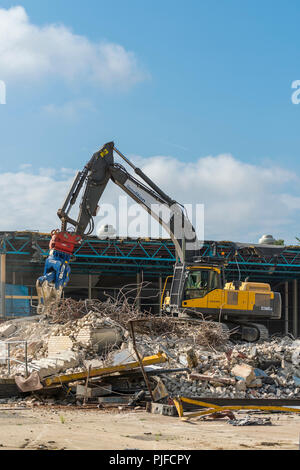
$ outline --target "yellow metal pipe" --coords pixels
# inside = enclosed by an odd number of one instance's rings
[[[245,405],[240,405],[220,406],[209,403],[204,402],[191,399],[184,397],[178,397],[177,399],[173,399],[175,405],[177,409],[179,417],[183,419],[187,419],[208,414],[211,414],[218,411],[233,410],[251,410],[274,411],[280,411],[287,412],[300,413],[300,409],[290,407],[276,406]],[[184,402],[204,407],[207,409],[202,411],[196,412],[185,414],[183,413],[182,402]]]
[[[5,298],[8,299],[35,299],[33,300],[38,299],[38,296],[30,296],[14,295],[6,295]]]
[[[111,374],[116,372],[129,370],[141,367],[138,361],[135,362],[129,363],[121,365],[102,368],[91,369],[90,372],[89,377],[95,377],[103,375]],[[71,374],[60,375],[48,378],[43,381],[46,387],[48,387],[52,385],[66,383],[79,380],[83,380],[87,377],[88,371],[84,371],[86,372],[82,372]],[[145,357],[142,362],[144,366],[160,363],[167,362],[167,357],[164,353],[159,353],[152,356]]]

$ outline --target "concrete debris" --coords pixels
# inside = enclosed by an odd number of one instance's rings
[[[40,379],[53,375],[56,375],[61,372],[76,367],[79,363],[80,359],[79,355],[72,351],[63,351],[63,352],[53,355],[37,360],[33,360],[28,366],[28,371],[31,372],[37,371]]]
[[[300,342],[289,337],[275,337],[255,345],[239,341],[233,342],[217,323],[208,322],[196,323],[168,317],[149,317],[144,321],[141,313],[126,302],[122,305],[95,301],[91,302],[67,300],[57,311],[53,310],[51,315],[15,321],[9,320],[0,326],[0,350],[5,351],[6,345],[12,338],[27,342],[27,370],[31,378],[34,373],[37,384],[62,374],[75,374],[101,368],[120,366],[137,361],[127,321],[137,318],[135,330],[136,345],[141,358],[164,352],[168,359],[168,363],[144,366],[157,402],[165,405],[169,398],[182,397],[201,397],[205,402],[217,398],[246,399],[294,399],[300,397]],[[97,394],[107,388],[113,403],[125,404],[130,402],[129,398],[140,392],[145,395],[143,401],[149,400],[149,391],[139,368],[107,374],[101,378],[91,375],[86,381],[81,377],[64,399],[66,403],[80,401],[83,397],[91,400],[101,398]],[[1,352],[0,379],[20,378],[26,382],[24,348],[23,344],[10,344],[11,354],[10,374]],[[109,403],[109,399],[100,401],[103,405]],[[66,394],[66,387],[60,390]],[[14,357],[21,362],[13,362]],[[119,395],[119,401],[113,401]],[[64,317],[64,307],[67,313]]]
[[[153,395],[154,401],[159,401],[169,396],[169,393],[166,387],[162,381],[159,377],[153,377],[153,379],[157,382],[157,386],[156,387],[153,391]]]
[[[225,377],[219,377],[199,374],[197,373],[192,373],[194,374],[190,374],[190,378],[194,380],[205,381],[207,381],[216,385],[214,386],[230,385],[234,385],[236,384],[236,380],[231,378]]]
[[[21,376],[17,376],[15,377],[15,381],[19,389],[23,392],[34,391],[41,390],[43,387],[40,381],[40,379],[39,374],[35,371],[33,372],[32,372],[28,378],[25,378]]]
[[[177,416],[177,411],[175,406],[174,405],[170,405],[155,403],[151,403],[150,412],[154,414],[159,414],[167,416]]]
[[[239,380],[244,380],[249,387],[250,383],[254,381],[256,376],[255,375],[254,368],[248,364],[242,363],[242,364],[234,366],[231,371],[232,375],[233,375]]]
[[[111,395],[112,391],[112,387],[111,384],[106,384],[101,386],[97,386],[93,388],[82,386],[84,385],[77,384],[76,389],[76,398],[82,398],[86,397],[88,398],[104,396]]]
[[[10,324],[4,323],[4,324],[0,326],[0,338],[1,340],[5,338],[7,338],[13,334],[11,333],[14,333],[16,329],[16,327],[14,324]]]

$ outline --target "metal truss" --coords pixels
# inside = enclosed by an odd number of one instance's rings
[[[119,274],[138,272],[142,270],[150,275],[162,274],[167,275],[171,273],[176,260],[174,244],[169,239],[118,239],[100,240],[94,237],[90,237],[83,240],[82,244],[75,251],[72,266],[73,272]],[[280,255],[268,257],[256,254],[254,251],[233,253],[234,248],[230,242],[218,242],[217,257],[226,261],[227,265],[226,270],[228,279],[244,278],[249,276],[250,280],[275,280],[279,281],[300,278],[300,246],[287,247]],[[0,254],[8,254],[8,260],[14,263],[31,263],[43,264],[44,260],[48,255],[48,247],[50,238],[50,234],[41,234],[37,232],[0,232]],[[211,242],[205,242],[201,251],[201,256],[210,256]]]

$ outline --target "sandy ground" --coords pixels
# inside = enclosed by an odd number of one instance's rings
[[[212,449],[217,450],[240,449],[262,449],[299,450],[300,422],[300,415],[290,414],[271,414],[272,426],[247,426],[239,427],[233,426],[225,420],[206,421],[194,420],[185,423],[177,417],[169,417],[150,414],[144,411],[133,411],[123,410],[105,411],[96,409],[92,410],[80,410],[68,407],[60,408],[53,408],[41,406],[21,410],[0,406],[0,450],[32,449],[75,450],[123,450],[127,449],[150,450],[197,450]],[[245,414],[236,414],[236,418],[242,418]],[[262,418],[269,415],[251,415]]]

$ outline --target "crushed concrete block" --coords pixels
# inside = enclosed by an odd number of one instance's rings
[[[7,347],[5,343],[0,343],[0,365],[2,365],[6,364],[7,360],[6,358],[7,356]]]
[[[247,364],[244,363],[239,365],[234,366],[232,370],[231,371],[232,374],[239,379],[245,380],[246,384],[247,385],[253,381],[256,377],[253,367]]]
[[[240,380],[236,383],[235,387],[237,391],[246,391],[247,388],[245,380]]]
[[[268,377],[268,376],[265,371],[261,370],[263,369],[255,368],[254,371],[255,375],[257,378]]]
[[[167,416],[176,416],[178,415],[176,407],[174,405],[170,405],[162,404],[151,402],[150,408],[150,412],[154,414],[159,414]]]
[[[32,373],[36,369],[41,380],[42,379],[48,376],[57,374],[66,370],[70,368],[75,367],[79,364],[79,356],[75,352],[71,351],[65,351],[53,356],[32,361],[28,366],[28,370]]]
[[[194,351],[191,349],[190,349],[184,353],[179,355],[179,363],[185,367],[192,369],[198,366],[198,360],[196,355]]]
[[[106,384],[108,385],[99,386],[91,388],[89,387],[86,388],[85,385],[77,385],[76,388],[76,397],[78,398],[82,398],[86,396],[88,398],[106,396],[111,394],[112,392],[112,385],[110,384]]]
[[[79,362],[79,356],[77,353],[67,350],[69,351],[63,351],[58,354],[54,355],[52,355],[46,359],[56,361],[56,364],[63,364],[62,367],[65,370],[77,366]]]
[[[193,349],[189,349],[186,353],[187,363],[188,363],[188,367],[192,369],[198,366],[198,360],[196,355]]]
[[[162,381],[159,377],[154,377],[154,378],[157,383],[156,387],[155,388],[152,393],[153,393],[153,397],[155,401],[158,401],[169,396],[168,390],[167,389]]]
[[[300,386],[300,378],[296,376],[293,376],[293,380],[296,386]]]
[[[258,388],[262,386],[262,380],[260,378],[256,378],[256,379],[249,383],[248,386],[250,388]]]
[[[100,368],[104,367],[104,365],[103,360],[99,359],[93,359],[89,360],[85,360],[83,361],[84,365],[86,368],[87,369],[92,368],[90,369],[96,368]]]
[[[17,327],[13,324],[5,324],[4,322],[4,324],[0,326],[0,338],[7,338],[15,332],[16,328]]]
[[[48,343],[48,355],[50,356],[53,354],[59,353],[63,351],[70,350],[72,349],[73,345],[73,341],[67,336],[53,336],[49,338]]]
[[[118,351],[113,355],[112,364],[113,366],[118,365],[129,363],[136,360],[136,357],[135,352],[133,356],[132,352],[128,349],[124,349],[120,351]]]

